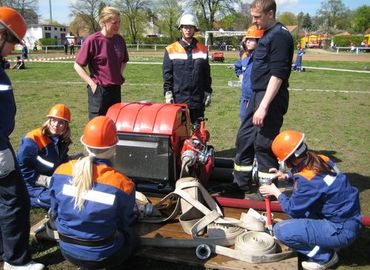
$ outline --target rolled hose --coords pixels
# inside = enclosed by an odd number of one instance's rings
[[[236,208],[247,209],[252,208],[256,210],[259,210],[266,211],[265,203],[264,201],[252,200],[238,199],[215,196],[213,197],[221,206],[226,207]],[[283,211],[278,201],[272,201],[271,204],[271,211],[274,212],[283,212]],[[363,215],[362,218],[361,222],[363,226],[365,226],[370,227],[370,216],[367,216]]]
[[[282,260],[290,257],[294,255],[294,251],[290,249],[277,252],[277,244],[272,236],[263,232],[258,232],[248,231],[238,236],[235,241],[235,248],[230,248],[218,245],[208,245],[203,243],[198,245],[195,252],[198,259],[205,260],[209,258],[212,253],[225,256],[250,263],[261,263],[274,262]]]

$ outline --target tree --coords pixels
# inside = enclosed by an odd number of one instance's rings
[[[38,18],[37,14],[38,6],[38,0],[0,0],[0,6],[6,6],[11,7],[17,10],[24,18],[28,24],[31,24],[38,23]]]
[[[300,33],[301,35],[302,30],[304,30],[302,26],[303,24],[304,13],[303,12],[299,12],[301,13],[298,13],[297,18],[297,26],[298,28],[297,33],[297,37],[296,35],[297,41],[300,37]]]
[[[278,20],[283,24],[287,26],[288,25],[296,25],[297,23],[297,18],[295,14],[291,12],[283,12],[283,13],[279,15]]]
[[[30,10],[37,11],[38,9],[38,0],[0,0],[0,6],[6,6],[11,7],[18,10],[23,17],[25,17],[26,13],[26,10]]]
[[[86,23],[86,24],[89,28],[89,33],[93,33],[98,31],[100,28],[99,23],[98,23],[100,11],[106,6],[106,1],[96,0],[77,0],[75,1],[71,1],[70,7],[72,15],[73,16],[78,17]]]
[[[309,13],[306,13],[303,18],[302,24],[302,28],[304,29],[311,30],[313,26],[313,24],[310,16]]]
[[[135,44],[137,42],[139,31],[143,29],[143,24],[147,23],[145,14],[146,10],[149,6],[148,0],[118,0],[114,3],[120,10],[124,18],[127,22],[129,35],[130,37],[130,41]]]
[[[321,3],[321,7],[318,11],[318,15],[326,28],[326,31],[329,32],[331,28],[336,29],[345,29],[347,25],[348,27],[349,21],[349,17],[350,10],[345,6],[341,0],[327,0]]]
[[[229,15],[223,17],[221,21],[221,26],[222,24],[223,29],[227,29],[236,30],[240,31],[248,29],[251,24],[250,5],[251,4],[240,2],[237,7],[235,11],[231,10]],[[225,20],[227,21],[228,17],[230,21],[229,23],[229,27],[227,27],[227,22],[225,22]]]
[[[360,33],[364,33],[370,26],[370,6],[364,5],[355,10],[353,14],[352,21],[352,27],[354,31]]]
[[[160,18],[161,19],[161,23],[160,23],[163,33],[167,34],[170,38],[172,41],[178,34],[178,28],[177,21],[181,14],[181,8],[177,0],[159,0],[158,3],[158,7],[156,8],[156,12]]]
[[[233,6],[239,1],[235,0],[187,0],[188,6],[192,6],[195,10],[199,11],[197,13],[201,28],[205,30],[210,30],[214,29],[213,25],[216,20],[216,17],[221,15],[225,16],[235,11]],[[211,46],[213,43],[213,37],[211,34],[209,39]]]
[[[90,32],[90,27],[86,23],[81,17],[78,16],[74,18],[74,20],[70,23],[69,27],[69,31],[71,35],[78,36],[85,35],[85,34]]]

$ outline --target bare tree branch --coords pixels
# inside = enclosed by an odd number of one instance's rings
[[[119,1],[115,1],[115,5],[119,8],[124,18],[127,19],[129,30],[129,34],[133,43],[137,43],[137,40],[139,32],[139,28],[140,23],[143,24],[143,20],[147,19],[143,15],[149,5],[149,1],[147,0],[117,0]]]
[[[101,10],[109,3],[108,1],[94,0],[77,0],[79,1],[71,2],[70,7],[72,16],[78,17],[84,21],[88,26],[90,29],[90,33],[96,32],[100,29],[98,21],[99,15]]]

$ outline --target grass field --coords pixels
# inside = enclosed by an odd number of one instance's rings
[[[292,73],[290,81],[290,101],[289,110],[285,118],[283,129],[296,129],[305,132],[309,147],[313,150],[325,153],[334,159],[341,170],[348,175],[352,184],[359,188],[363,215],[370,215],[370,73],[361,73],[338,71],[307,69],[305,73]],[[74,143],[71,148],[71,153],[83,151],[79,141],[83,127],[87,121],[87,98],[85,85],[73,70],[73,62],[57,63],[28,62],[26,70],[9,70],[8,73],[13,82],[18,109],[15,130],[10,138],[16,150],[20,139],[27,131],[39,126],[46,120],[45,116],[49,108],[56,103],[66,103],[72,111],[72,134]],[[236,78],[230,65],[212,65],[213,90],[212,105],[206,110],[207,126],[211,134],[211,143],[215,148],[217,156],[233,158],[235,137],[239,126],[239,103],[240,89],[228,87],[227,82]],[[154,63],[149,65],[129,63],[125,73],[126,81],[122,93],[122,101],[150,100],[156,102],[163,102],[161,65]],[[336,269],[370,269],[370,260],[368,253],[370,242],[370,229],[366,228],[361,231],[359,239],[350,247],[340,252],[340,266]],[[366,71],[370,65],[370,55],[361,56],[361,62],[353,55],[353,61],[326,61],[325,53],[317,59],[303,61],[306,67],[326,67]],[[60,254],[55,246],[44,244],[40,245],[33,245],[34,255],[42,261],[51,263],[48,269],[75,269],[65,262],[56,259]],[[161,54],[141,54],[132,52],[131,61],[149,60],[155,62],[161,62]],[[151,269],[174,269],[171,265],[162,264],[156,268],[156,264],[150,263]],[[42,215],[42,211],[32,210],[32,223]],[[232,64],[236,58],[229,58],[227,63]]]

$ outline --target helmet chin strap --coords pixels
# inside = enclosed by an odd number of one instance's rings
[[[1,38],[1,39],[0,43],[1,41],[0,46],[0,57],[3,58],[2,52],[6,42],[5,39]]]
[[[8,37],[8,32],[5,27],[4,29],[0,22],[0,32],[1,30],[0,34],[1,38],[0,37],[1,42],[0,47],[0,57],[3,58],[4,56],[2,54],[4,46],[5,48],[6,41]]]

